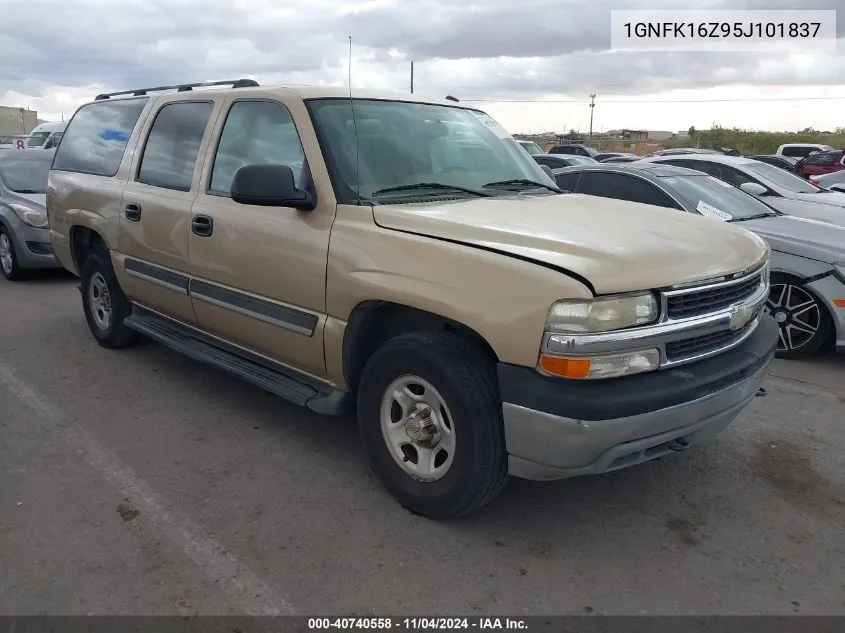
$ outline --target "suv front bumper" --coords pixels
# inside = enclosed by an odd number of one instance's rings
[[[617,379],[590,381],[571,381],[541,375],[532,368],[499,363],[498,370],[510,474],[526,479],[549,480],[609,472],[655,459],[715,436],[737,416],[759,389],[773,359],[778,333],[774,320],[764,313],[752,335],[738,347],[708,359],[676,368]]]

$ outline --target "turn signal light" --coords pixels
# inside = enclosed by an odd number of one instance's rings
[[[587,377],[590,371],[591,363],[589,359],[578,358],[578,359],[550,356],[543,354],[540,358],[540,366],[547,372],[554,375],[567,378],[577,378],[582,379]]]

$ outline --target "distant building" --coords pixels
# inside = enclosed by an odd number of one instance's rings
[[[648,130],[647,133],[647,140],[658,141],[667,140],[674,137],[675,133],[670,131],[652,130]]]
[[[0,106],[0,136],[4,136],[27,135],[38,125],[38,116],[36,111],[18,107]]]

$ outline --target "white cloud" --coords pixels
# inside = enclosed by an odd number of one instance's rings
[[[830,128],[841,124],[842,101],[725,102],[706,104],[653,103],[669,99],[752,98],[840,95],[845,68],[845,39],[836,53],[756,54],[724,53],[608,53],[610,9],[677,7],[668,0],[536,0],[529,4],[503,0],[487,0],[462,4],[444,0],[366,0],[120,0],[3,0],[3,14],[15,16],[14,28],[5,28],[0,36],[0,104],[37,108],[40,118],[57,119],[101,91],[183,82],[249,76],[265,83],[346,84],[348,35],[353,35],[353,85],[408,91],[410,59],[415,60],[415,91],[440,96],[451,93],[463,99],[586,99],[591,92],[597,92],[596,127],[708,127],[714,121],[727,125]],[[491,104],[488,108],[513,130],[586,128],[590,116],[586,104]],[[842,0],[745,0],[744,8],[836,8]],[[687,7],[735,8],[735,0],[689,0]],[[638,100],[650,103],[612,105],[609,100]],[[839,11],[840,33],[845,32],[845,12]],[[61,28],[44,28],[44,16]]]

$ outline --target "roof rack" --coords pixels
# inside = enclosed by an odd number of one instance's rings
[[[95,98],[95,101],[108,99],[111,97],[124,95],[143,96],[151,92],[155,92],[174,89],[178,92],[190,91],[198,87],[223,86],[230,86],[233,88],[258,87],[260,85],[256,80],[245,78],[240,79],[220,81],[192,83],[153,87],[98,94]]]

